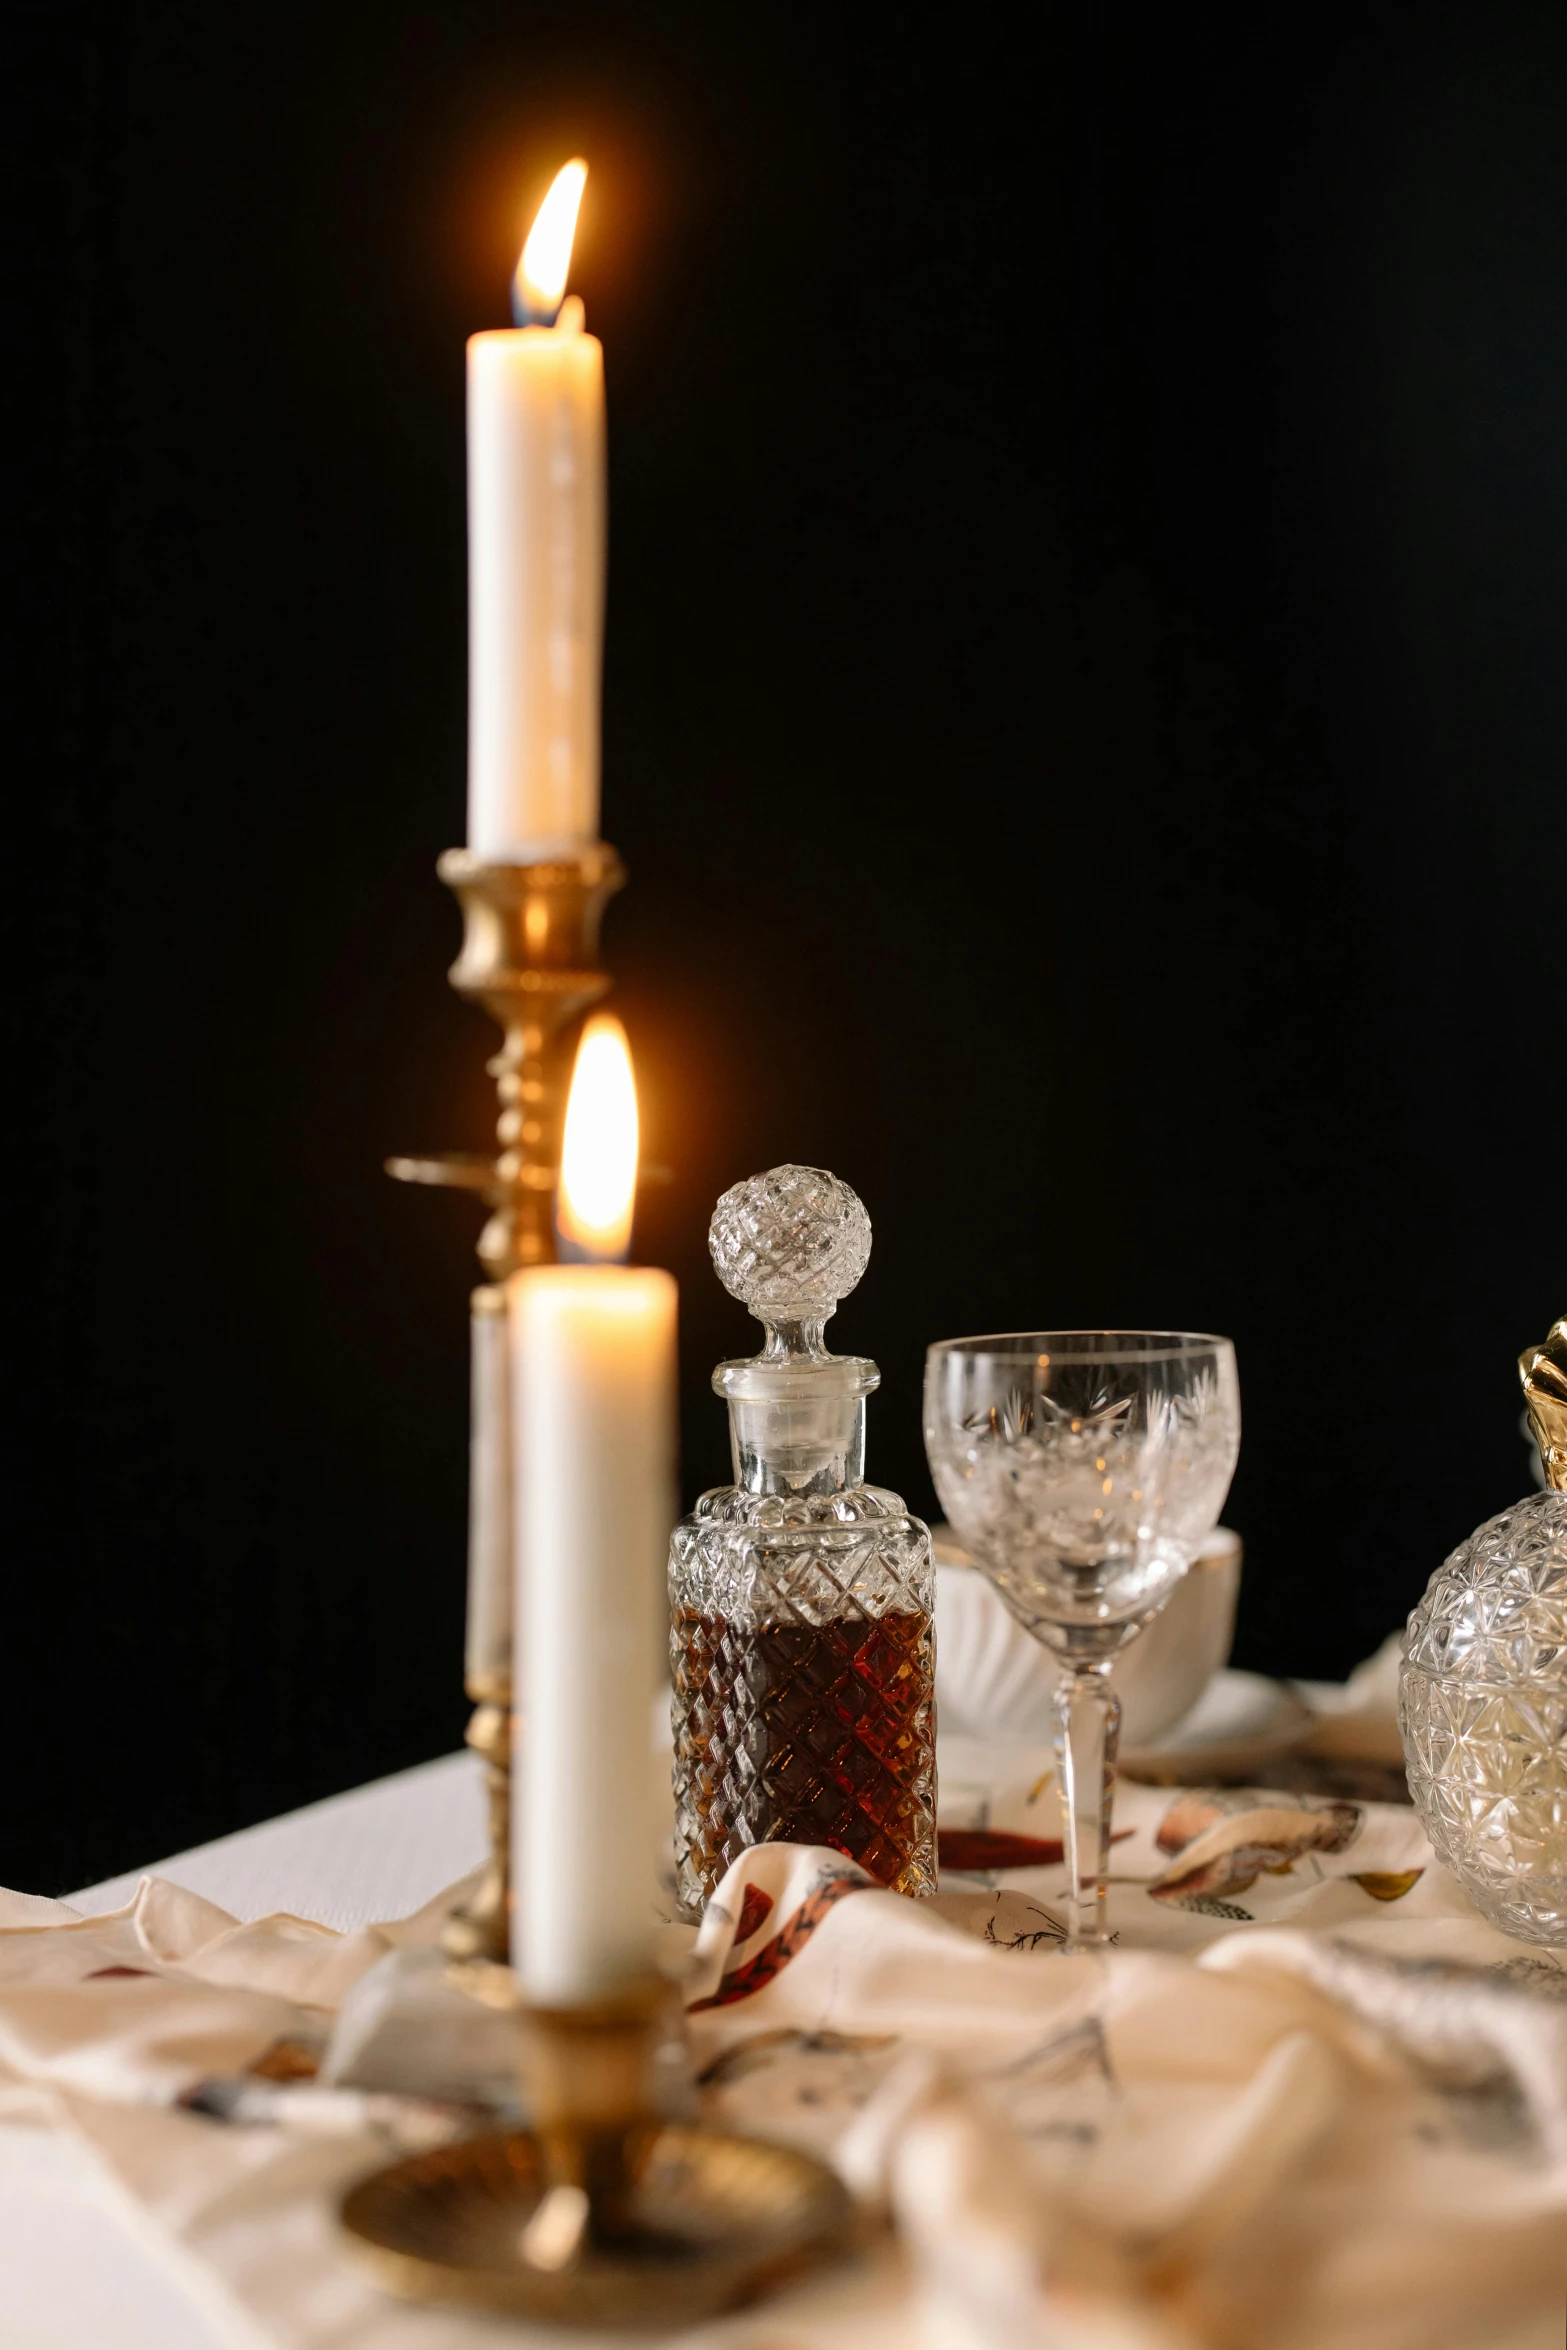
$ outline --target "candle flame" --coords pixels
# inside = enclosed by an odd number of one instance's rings
[[[601,1013],[586,1023],[579,1045],[565,1116],[557,1220],[563,1255],[600,1262],[622,1262],[629,1251],[639,1148],[639,1122],[634,1078],[627,1039],[620,1021]]]
[[[513,288],[514,308],[519,317],[552,323],[565,294],[579,210],[588,168],[580,157],[567,162],[558,172],[535,217],[518,261]]]

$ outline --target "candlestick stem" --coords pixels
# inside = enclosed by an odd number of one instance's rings
[[[388,1159],[393,1178],[472,1192],[491,1209],[476,1248],[490,1288],[474,1292],[475,1322],[491,1311],[511,1273],[555,1260],[554,1203],[568,1072],[561,1046],[569,1025],[611,984],[597,963],[604,906],[627,878],[615,849],[596,841],[576,855],[528,864],[491,863],[462,848],[443,853],[437,871],[459,900],[464,924],[462,948],[448,975],[456,992],[483,1007],[500,1026],[503,1042],[487,1064],[500,1097],[495,1154]],[[495,1509],[492,1487],[505,1481],[494,1447],[508,1444],[505,1397],[491,1388],[482,1348],[475,1346],[474,1447],[470,1516],[469,1635],[464,1679],[475,1708],[466,1740],[485,1760],[490,1809],[491,1858],[475,1895],[450,1919],[443,1941],[451,1956],[505,1963],[509,1954],[512,1563],[510,1512]]]
[[[639,2166],[657,2129],[654,2059],[658,2042],[680,2027],[673,1987],[658,1977],[633,1982],[618,1996],[575,2007],[530,2006],[523,2010],[522,2072],[543,2157],[547,2189],[578,2190],[589,2236],[601,2246],[627,2242],[635,2233],[632,2209]]]

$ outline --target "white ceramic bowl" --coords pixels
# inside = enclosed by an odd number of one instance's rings
[[[1054,1657],[1016,1622],[987,1578],[973,1564],[947,1525],[932,1528],[936,1573],[937,1697],[941,1730],[978,1738],[1042,1740],[1048,1736],[1048,1702],[1059,1673]],[[1230,1654],[1242,1561],[1242,1539],[1221,1526],[1210,1535],[1161,1612],[1115,1661],[1113,1678],[1123,1706],[1122,1744],[1141,1747],[1184,1718]]]

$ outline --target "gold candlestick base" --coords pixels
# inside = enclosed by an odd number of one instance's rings
[[[409,2298],[479,2307],[564,2324],[666,2328],[690,2325],[788,2281],[841,2250],[850,2236],[851,2206],[843,2184],[824,2166],[792,2150],[658,2119],[653,2080],[678,2022],[671,1987],[655,1978],[590,2007],[524,2010],[523,2075],[534,2131],[477,2138],[396,2163],[353,2188],[340,2208],[343,2228],[382,2286]]]
[[[564,2269],[535,2266],[522,2252],[545,2204],[544,2176],[538,2140],[527,2133],[496,2133],[401,2161],[359,2183],[344,2199],[340,2215],[350,2248],[383,2289],[418,2302],[453,2305],[563,2325],[636,2328],[661,2332],[689,2326],[790,2284],[845,2248],[851,2233],[848,2197],[837,2177],[809,2157],[784,2147],[670,2123],[651,2136],[638,2186],[641,2241],[620,2247],[589,2245]]]
[[[459,900],[464,920],[463,945],[448,977],[459,994],[483,1007],[502,1029],[502,1048],[486,1063],[499,1091],[496,1154],[389,1158],[386,1171],[399,1180],[467,1191],[483,1199],[491,1211],[476,1247],[490,1284],[498,1285],[522,1268],[555,1259],[553,1210],[568,1073],[561,1048],[567,1028],[611,983],[597,963],[603,908],[627,878],[617,851],[600,841],[572,857],[521,865],[487,863],[464,848],[446,851],[437,870]],[[476,1512],[470,1531],[470,1633],[479,1614],[488,1625],[489,1653],[468,1655],[466,1687],[476,1706],[466,1739],[485,1759],[490,1805],[491,1858],[482,1884],[468,1906],[449,1921],[442,1945],[457,1960],[505,1963],[509,1955],[510,1675],[510,1552],[507,1526],[481,1526]],[[481,1590],[492,1604],[475,1610]]]

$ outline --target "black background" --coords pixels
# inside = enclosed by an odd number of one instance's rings
[[[705,1262],[705,1220],[720,1187],[784,1157],[834,1166],[868,1202],[877,1251],[834,1335],[882,1361],[870,1472],[930,1507],[917,1418],[923,1344],[961,1330],[1094,1321],[1225,1328],[1238,1342],[1248,1435],[1228,1515],[1249,1543],[1238,1662],[1341,1673],[1403,1615],[1452,1541],[1528,1486],[1512,1355],[1565,1307],[1561,973],[1567,809],[1567,27],[1556,9],[720,9],[484,4],[13,11],[1,40],[12,129],[9,491],[7,1356],[0,1878],[54,1891],[450,1748],[460,1736],[469,1208],[388,1184],[387,1151],[485,1143],[491,1030],[446,989],[456,915],[432,868],[464,811],[463,337],[504,319],[508,271],[533,200],[568,153],[593,164],[575,279],[608,355],[612,504],[603,822],[635,876],[606,933],[642,1084],[648,1153],[677,1175],[644,1199],[637,1253],[681,1277],[687,1495],[726,1472],[711,1362],[751,1342]]]

